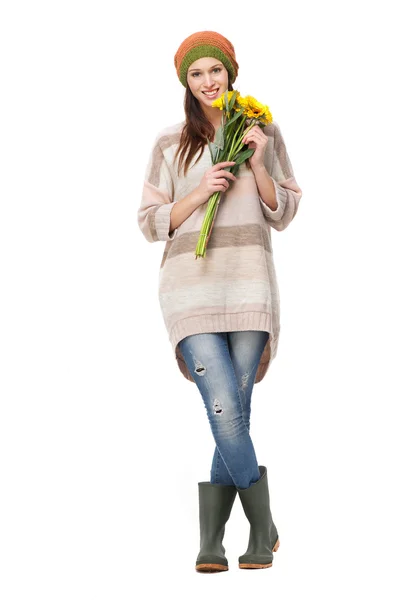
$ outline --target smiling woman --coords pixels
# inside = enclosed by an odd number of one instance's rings
[[[251,398],[254,385],[262,380],[277,352],[280,326],[279,293],[273,258],[271,227],[280,232],[289,225],[296,214],[302,193],[296,181],[279,126],[274,120],[264,128],[267,144],[261,131],[249,139],[265,150],[260,173],[241,162],[236,176],[227,170],[233,163],[227,161],[214,164],[210,150],[215,131],[221,123],[222,110],[211,105],[227,91],[231,92],[239,70],[233,45],[221,34],[211,31],[203,31],[191,35],[181,43],[174,58],[177,75],[186,90],[184,99],[185,121],[163,128],[155,138],[147,166],[138,220],[141,231],[149,242],[166,241],[159,270],[159,300],[165,324],[178,366],[184,377],[195,384],[202,397],[215,442],[209,481],[199,481],[200,550],[195,565],[197,570],[213,572],[228,570],[228,564],[222,540],[235,497],[239,496],[250,525],[249,542],[246,552],[238,558],[240,568],[264,568],[272,566],[273,556],[279,545],[279,536],[271,514],[266,467],[258,463],[250,433]],[[197,243],[209,198],[217,190],[223,191],[216,224],[208,243],[206,260],[193,261],[193,252]],[[270,191],[276,199],[270,208]],[[258,186],[263,180],[262,193],[262,199]]]
[[[212,107],[212,102],[221,96],[226,90],[232,91],[234,82],[238,73],[239,66],[236,60],[234,47],[230,41],[219,33],[211,31],[202,31],[189,36],[181,43],[174,57],[174,64],[180,81],[186,89],[184,108],[186,116],[186,124],[180,137],[177,155],[179,155],[178,172],[186,175],[189,167],[195,155],[199,152],[199,161],[207,144],[215,139],[215,133],[221,123],[222,114],[218,108]]]

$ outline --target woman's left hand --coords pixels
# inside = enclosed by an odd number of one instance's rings
[[[268,140],[268,138],[263,132],[261,128],[257,124],[243,137],[243,143],[248,144],[248,148],[251,149],[255,148],[255,151],[252,156],[248,159],[251,167],[253,169],[256,167],[263,166],[264,164],[265,153]]]

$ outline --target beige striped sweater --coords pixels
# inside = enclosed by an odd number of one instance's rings
[[[280,328],[280,309],[279,292],[273,257],[271,228],[282,232],[296,215],[302,192],[295,179],[292,167],[280,129],[275,121],[262,129],[268,138],[265,156],[265,166],[274,183],[278,205],[275,211],[271,210],[260,197],[252,169],[242,164],[237,174],[237,179],[222,196],[209,242],[205,258],[195,259],[195,250],[207,205],[203,202],[170,236],[170,213],[174,203],[182,199],[198,186],[206,170],[213,165],[207,144],[200,160],[193,166],[200,152],[195,155],[186,176],[177,177],[177,165],[173,161],[184,121],[159,131],[153,144],[145,174],[141,204],[138,210],[138,225],[148,242],[166,241],[159,271],[159,301],[174,356],[183,375],[190,381],[194,381],[177,345],[186,336],[199,333],[256,330],[268,331],[270,335],[263,351],[256,375],[255,384],[262,380],[277,351]]]

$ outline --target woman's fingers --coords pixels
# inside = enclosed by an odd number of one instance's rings
[[[221,167],[230,166],[235,164],[235,161],[226,161],[218,163],[212,167],[212,170],[217,170],[221,168]]]
[[[232,173],[227,171],[221,170],[217,171],[214,174],[215,177],[223,177],[223,178],[227,177],[233,180],[235,180],[238,178]]]

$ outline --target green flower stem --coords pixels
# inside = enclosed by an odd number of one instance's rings
[[[205,257],[206,247],[210,231],[213,221],[215,213],[215,209],[221,193],[220,191],[216,192],[209,198],[207,208],[200,232],[198,241],[195,253],[196,257]]]
[[[230,152],[228,157],[227,160],[232,160],[235,155],[237,154],[236,145],[237,145],[236,140],[236,136],[240,136],[241,132],[242,126],[245,122],[245,116],[240,124],[240,125],[235,132],[230,148]]]
[[[242,143],[242,140],[245,136],[254,126],[256,122],[257,121],[251,121],[250,125],[245,130],[239,138],[239,139],[231,151],[230,156],[233,157],[243,148],[245,144]],[[242,121],[238,130],[239,132],[241,129],[243,124],[245,124],[246,119],[245,117]],[[233,160],[233,158],[229,158],[226,160]]]

